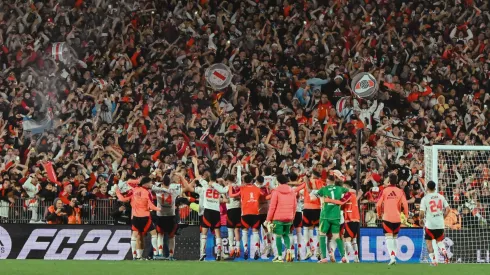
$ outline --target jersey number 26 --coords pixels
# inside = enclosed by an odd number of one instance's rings
[[[218,191],[210,189],[209,188],[206,192],[206,198],[209,198],[218,199],[220,195]]]

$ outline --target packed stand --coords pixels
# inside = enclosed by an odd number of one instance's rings
[[[6,220],[28,209],[38,213],[32,220],[46,219],[54,223],[77,223],[94,213],[93,207],[82,208],[113,197],[112,185],[120,181],[150,175],[158,180],[170,171],[180,170],[193,180],[191,156],[198,156],[200,173],[214,169],[222,179],[233,172],[232,166],[241,161],[247,171],[256,177],[269,167],[275,173],[310,175],[314,169],[324,178],[331,169],[340,170],[348,180],[356,180],[356,130],[363,130],[360,164],[364,226],[377,225],[373,204],[377,199],[390,172],[396,173],[411,205],[411,216],[406,218],[406,226],[417,226],[417,204],[423,195],[423,144],[489,145],[488,119],[490,43],[490,15],[487,1],[343,1],[236,1],[107,1],[103,0],[17,1],[0,2],[0,101],[2,186],[0,191],[1,217]],[[440,189],[451,203],[454,215],[447,227],[475,226],[488,220],[490,194],[486,176],[476,175],[476,183],[467,179],[470,167],[462,161],[447,168],[446,174],[463,175],[457,182],[441,179]],[[381,86],[376,100],[345,99],[341,112],[335,110],[339,100],[351,95],[350,79],[359,72],[372,72]],[[235,76],[229,88],[214,91],[206,83],[204,72],[213,63],[222,63],[230,67]],[[127,221],[129,213],[128,206],[114,201],[107,213]]]

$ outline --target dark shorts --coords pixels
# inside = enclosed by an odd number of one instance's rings
[[[260,214],[258,215],[259,217],[260,225],[261,225],[265,228],[263,229],[267,229],[263,226],[265,225],[263,225],[267,218],[267,214]]]
[[[382,224],[384,234],[388,234],[386,233],[393,234],[398,234],[400,230],[401,224],[402,223],[392,223],[387,221],[383,221]]]
[[[316,226],[319,224],[320,216],[320,209],[304,209],[303,212],[303,226],[307,227]]]
[[[438,242],[439,242],[443,241],[445,237],[444,234],[444,229],[431,229],[425,228],[425,240],[435,240]]]
[[[208,209],[206,209],[205,208],[203,216],[202,214],[201,226],[204,228],[215,229],[219,229],[221,224],[221,216],[219,211],[212,210]]]
[[[155,228],[150,217],[133,217],[131,221],[132,226],[132,230],[138,232],[143,235],[144,235],[150,231],[154,230]]]
[[[241,210],[242,209],[238,208],[227,209],[227,227],[230,228],[240,228],[241,226]]]
[[[296,212],[295,215],[293,222],[293,226],[294,228],[298,228],[303,226],[303,213],[301,212]]]
[[[260,219],[259,215],[243,215],[241,218],[241,223],[243,227],[248,229],[251,228],[256,229],[260,227]]]
[[[177,224],[175,218],[175,216],[158,216],[157,219],[156,228],[159,233],[169,235],[169,237],[174,237],[177,229]]]
[[[344,238],[357,238],[358,234],[359,227],[360,223],[351,221],[351,222],[344,223],[343,230],[344,228],[344,230],[343,234]]]

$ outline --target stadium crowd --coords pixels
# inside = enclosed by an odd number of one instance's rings
[[[417,210],[424,188],[423,146],[432,144],[489,145],[490,12],[487,1],[473,0],[429,1],[380,0],[293,1],[269,0],[188,1],[162,0],[131,1],[91,0],[27,1],[9,0],[0,2],[0,118],[1,172],[0,203],[6,207],[20,197],[26,199],[26,207],[36,199],[65,205],[70,217],[91,200],[113,198],[112,186],[119,181],[150,175],[158,180],[169,171],[180,171],[190,180],[194,179],[192,157],[197,156],[200,174],[213,169],[224,179],[237,162],[242,162],[245,170],[257,177],[269,168],[276,174],[318,175],[325,178],[329,169],[340,170],[348,180],[356,180],[356,130],[363,131],[360,161],[362,201],[366,226],[376,226],[374,204],[387,181],[389,172],[396,173],[411,205],[411,215],[405,218],[406,226],[417,226]],[[444,174],[438,185],[453,209],[447,227],[476,226],[489,218],[488,153],[477,155],[450,157],[440,163]],[[350,80],[359,72],[370,72],[379,82],[380,90],[375,100],[344,98],[351,96]],[[216,91],[207,86],[204,71],[213,63],[222,63],[230,67],[234,75],[229,88]],[[48,220],[55,223],[68,223],[51,208]],[[471,164],[476,157],[486,159],[475,169]],[[65,56],[55,53],[64,41]],[[127,213],[127,206],[118,204],[116,209]],[[9,211],[0,211],[4,220]],[[70,223],[81,222],[72,217]]]

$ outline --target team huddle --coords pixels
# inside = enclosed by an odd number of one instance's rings
[[[161,183],[154,184],[152,179],[146,178],[127,183],[135,186],[127,193],[122,195],[118,188],[115,192],[121,201],[130,201],[132,208],[132,229],[131,246],[134,259],[141,259],[144,247],[143,239],[149,232],[153,249],[153,258],[163,258],[163,245],[168,247],[168,260],[174,260],[176,223],[176,212],[175,199],[184,192],[193,192],[199,195],[199,213],[201,226],[200,247],[200,261],[205,260],[208,232],[212,232],[215,239],[216,261],[222,260],[224,255],[222,247],[220,205],[226,204],[229,252],[230,258],[259,259],[263,255],[269,257],[274,255],[273,262],[287,262],[307,260],[315,256],[319,263],[336,262],[335,254],[338,248],[342,263],[348,263],[350,259],[359,262],[357,240],[360,224],[358,197],[351,181],[346,181],[344,176],[337,170],[330,171],[325,179],[316,171],[304,176],[299,176],[294,174],[273,176],[270,169],[266,168],[263,176],[254,177],[250,174],[242,175],[242,164],[236,164],[233,172],[224,179],[218,179],[214,173],[206,172],[201,176],[196,168],[194,172],[195,178],[190,184],[182,174],[175,173],[172,177],[165,176]],[[396,175],[389,175],[390,186],[384,189],[376,206],[378,215],[382,221],[391,265],[396,264],[397,240],[401,225],[401,211],[408,217],[408,205],[404,192],[397,187],[398,180]],[[427,185],[427,193],[421,203],[421,218],[425,219],[426,232],[425,237],[432,265],[437,265],[437,257],[432,244],[433,239],[447,261],[446,251],[442,242],[444,238],[444,218],[450,208],[442,195],[435,193],[435,183],[431,181]],[[151,221],[150,210],[156,211],[156,221]],[[293,230],[295,234],[298,250],[294,249]],[[154,206],[152,193],[156,194],[157,206]],[[305,254],[300,252],[303,242],[306,246]],[[317,243],[312,239],[317,231]],[[243,247],[243,255],[241,255],[240,243]]]

